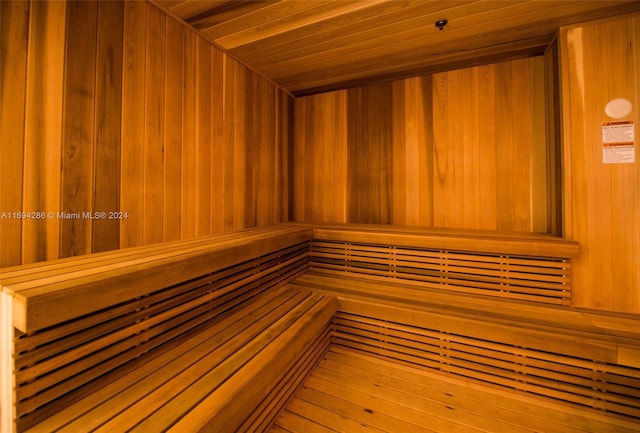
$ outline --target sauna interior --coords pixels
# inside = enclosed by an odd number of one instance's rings
[[[100,1],[1,0],[0,189],[1,270],[0,431],[5,432],[269,432],[274,433],[551,432],[640,433],[640,173],[637,154],[640,95],[640,1],[231,0],[209,1],[170,0]]]

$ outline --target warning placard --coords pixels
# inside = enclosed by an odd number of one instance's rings
[[[631,163],[635,162],[635,124],[631,121],[621,121],[617,122],[603,122],[602,129],[603,163],[611,164],[618,163]]]

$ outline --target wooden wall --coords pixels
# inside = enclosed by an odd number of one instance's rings
[[[560,35],[562,70],[561,78],[563,112],[565,193],[565,232],[567,237],[581,242],[581,256],[574,266],[574,286],[573,303],[578,306],[626,312],[640,313],[640,179],[638,141],[638,133],[640,94],[640,16],[631,17],[562,29]],[[623,164],[604,164],[602,148],[602,123],[612,120],[605,113],[604,108],[608,101],[620,97],[628,98],[635,106],[629,117],[621,119],[635,122],[635,162]]]
[[[2,1],[1,6],[1,73],[0,202],[2,247],[0,265],[5,266],[145,244],[189,238],[289,220],[290,212],[289,176],[292,98],[147,2],[25,1]],[[106,212],[108,218],[89,219],[84,213]],[[64,219],[59,213],[82,213],[78,219]],[[126,219],[109,219],[116,212],[126,213]],[[18,219],[18,212],[43,212],[36,214]]]
[[[555,195],[548,171],[549,146],[546,134],[545,69],[543,56],[445,72],[422,77],[298,98],[295,103],[296,132],[294,142],[294,219],[299,220],[365,223],[388,223],[419,226],[538,232],[552,232],[556,226],[557,213],[551,208]]]

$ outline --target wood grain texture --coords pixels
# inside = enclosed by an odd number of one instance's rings
[[[390,223],[403,225],[531,232],[548,232],[550,226],[547,148],[544,62],[542,56],[529,59],[462,69],[421,77],[301,98],[296,101],[296,159],[294,163],[296,220],[365,223]],[[338,167],[344,167],[346,175],[342,180]],[[339,211],[344,208],[348,212],[343,216]],[[337,151],[338,144],[347,152]]]
[[[65,50],[65,29],[66,5],[59,3],[31,3],[29,19],[28,54],[27,59],[23,154],[22,212],[58,212],[61,208],[60,184],[61,180],[60,165],[62,154],[61,136],[63,127],[62,107],[59,103],[63,97],[64,64],[61,60]],[[60,245],[58,221],[25,219],[22,225],[22,261],[37,261],[57,257]],[[17,165],[6,172],[19,169]],[[43,69],[49,73],[42,75]]]
[[[165,88],[165,119],[164,140],[165,146],[163,200],[163,242],[181,239],[182,214],[176,204],[181,203],[182,197],[181,183],[182,175],[183,98],[184,50],[184,27],[175,20],[166,19],[166,38],[165,55],[166,65]]]
[[[43,2],[2,3],[3,82],[2,141],[2,212],[50,212],[53,218],[2,220],[2,266],[207,235],[286,221],[291,213],[290,179],[280,173],[291,155],[292,98],[216,47],[189,28],[148,2],[131,1],[77,2]],[[97,212],[104,212],[105,219],[95,217]],[[4,109],[9,100],[12,111]]]
[[[562,76],[563,116],[564,143],[563,152],[563,165],[568,175],[564,184],[565,231],[568,238],[580,241],[584,252],[575,265],[574,305],[592,308],[638,313],[640,309],[640,236],[640,200],[638,192],[640,183],[637,158],[637,105],[640,100],[640,42],[638,38],[640,31],[640,20],[635,16],[612,21],[595,23],[563,29],[560,34]],[[618,97],[625,97],[633,103],[634,109],[627,117],[620,119],[634,122],[636,126],[636,162],[623,164],[603,164],[602,123],[613,120],[606,115],[604,108],[608,101]]]
[[[293,172],[294,180],[294,218],[299,221],[305,220],[341,222],[347,222],[348,196],[348,177],[347,163],[348,159],[347,134],[347,91],[339,91],[295,99],[295,127]]]
[[[2,177],[0,184],[0,212],[16,212],[22,209],[23,167],[25,120],[24,116],[25,102],[28,40],[29,36],[29,3],[20,1],[8,1],[0,3],[0,83],[1,87],[0,100],[0,170]],[[3,240],[0,252],[0,267],[12,266],[21,263],[22,219],[2,218],[0,222],[0,236]]]
[[[392,223],[391,202],[393,148],[392,131],[392,84],[388,83],[379,85],[350,89],[347,93],[347,136],[348,148],[347,153],[348,167],[348,221],[383,224]]]
[[[143,241],[146,244],[159,242],[163,241],[163,213],[159,210],[163,209],[163,192],[161,187],[164,183],[164,171],[165,89],[165,79],[166,61],[165,57],[166,33],[166,15],[157,9],[151,7],[147,9],[145,55],[145,96],[143,163]]]
[[[298,96],[399,79],[463,67],[542,54],[560,26],[586,20],[640,10],[640,4],[635,1],[560,1],[509,0],[493,1],[449,0],[445,2],[433,0],[407,1],[365,0],[316,0],[309,2],[291,0],[247,1],[218,0],[214,1],[195,1],[151,0],[197,28],[204,36],[279,85]],[[445,30],[439,31],[433,22],[445,17],[450,21]]]
[[[65,61],[66,65],[65,72],[63,114],[62,194],[61,201],[61,210],[70,214],[80,214],[80,217],[65,218],[61,219],[60,252],[61,257],[75,256],[91,252],[92,228],[91,219],[82,216],[93,207],[93,200],[95,157],[95,112],[97,17],[98,10],[97,3],[81,2],[69,2],[68,21],[69,33]]]
[[[96,65],[95,148],[95,159],[93,201],[93,212],[106,212],[119,209],[120,179],[122,101],[122,80],[124,3],[109,1],[98,3],[98,17]],[[92,252],[106,251],[118,248],[119,242],[119,222],[115,219],[98,219],[93,221],[92,234]]]
[[[145,75],[146,16],[147,10],[146,5],[140,2],[126,2],[124,20],[123,87],[121,164],[121,184],[120,211],[126,212],[128,216],[120,221],[120,247],[143,245],[143,199],[144,177],[143,154],[145,111],[144,107]]]
[[[577,433],[582,431],[623,432],[631,433],[637,430],[633,421],[604,415],[600,412],[535,397],[527,393],[515,393],[511,390],[494,386],[417,366],[414,359],[424,354],[429,342],[435,345],[434,350],[447,354],[459,347],[453,342],[445,341],[449,335],[434,336],[433,340],[419,337],[422,349],[405,358],[385,358],[383,353],[392,354],[392,350],[364,348],[365,344],[380,324],[369,320],[334,318],[336,328],[347,333],[360,326],[365,329],[359,343],[349,347],[341,341],[332,345],[317,366],[311,372],[277,418],[269,433],[291,432],[295,433],[348,431],[365,433],[380,432],[390,433],[423,432],[484,432],[523,433],[542,430],[569,433]],[[377,344],[382,346],[401,339],[400,334],[386,328],[388,322],[385,326],[385,334]],[[450,360],[446,360],[436,367],[448,369]],[[477,373],[467,366],[463,371]],[[420,343],[411,341],[412,346]]]

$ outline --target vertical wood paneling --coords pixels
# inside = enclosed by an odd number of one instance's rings
[[[144,178],[145,104],[145,79],[146,59],[145,55],[146,39],[147,4],[144,2],[128,1],[125,5],[123,69],[122,134],[121,161],[121,184],[120,211],[127,213],[127,218],[121,220],[120,241],[120,247],[143,245],[144,203]]]
[[[559,43],[557,37],[546,49],[544,60],[545,76],[545,84],[547,96],[545,101],[547,116],[546,128],[547,138],[547,164],[550,168],[547,183],[547,190],[549,194],[547,223],[549,232],[560,236],[563,232],[562,219],[563,198],[562,173],[567,171],[568,167],[562,167],[561,147],[562,139],[560,91]]]
[[[69,2],[67,22],[68,28],[64,87],[62,176],[62,191],[61,210],[76,215],[73,219],[62,219],[60,223],[60,257],[80,255],[91,252],[92,244],[92,222],[90,218],[84,217],[83,213],[93,210],[94,171],[95,165],[95,117],[96,79],[97,3],[83,2]]]
[[[550,109],[547,104],[547,97],[554,97],[547,94],[547,90],[552,84],[547,81],[545,66],[546,57],[540,57],[528,62],[530,78],[530,86],[529,93],[532,99],[529,147],[531,162],[529,167],[531,186],[531,202],[528,210],[531,219],[529,229],[535,232],[559,234],[552,225],[553,217],[549,210],[557,195],[555,191],[551,186],[555,177],[560,176],[561,168],[556,168],[550,156],[553,152],[554,138],[547,135],[547,125],[553,122],[553,117],[549,116],[546,110]],[[546,146],[537,145],[537,143],[546,143]],[[539,175],[543,172],[547,175]],[[555,185],[558,190],[559,185]]]
[[[296,100],[294,163],[294,203],[295,209],[294,214],[296,220],[346,222],[348,205],[347,200],[347,90],[316,95]]]
[[[514,218],[514,200],[516,188],[515,181],[518,174],[514,172],[515,142],[518,138],[517,130],[514,135],[513,124],[513,110],[515,105],[512,82],[512,62],[506,62],[495,65],[495,74],[496,92],[495,96],[496,116],[495,122],[499,127],[496,134],[496,163],[497,189],[496,193],[497,229],[504,230],[512,229]]]
[[[0,5],[0,167],[0,211],[9,213],[6,217],[0,218],[0,237],[2,241],[0,252],[0,267],[16,265],[22,262],[21,254],[22,218],[13,218],[12,212],[22,211],[23,167],[25,120],[25,102],[28,41],[29,37],[29,2],[21,1],[2,1]]]
[[[223,148],[224,162],[223,166],[224,176],[223,202],[222,207],[224,214],[224,231],[230,231],[234,229],[235,219],[234,220],[235,202],[234,192],[235,186],[235,166],[234,162],[235,158],[234,152],[235,134],[235,127],[234,129],[236,96],[235,91],[236,86],[235,71],[237,62],[226,55],[223,59],[224,83],[224,106],[223,110],[224,120],[224,135]]]
[[[167,19],[166,24],[166,36],[165,57],[166,65],[165,88],[165,98],[164,141],[165,145],[163,199],[163,241],[179,240],[181,236],[182,215],[180,210],[182,169],[183,103],[182,97],[183,93],[183,39],[184,27],[175,20]]]
[[[211,233],[220,233],[224,231],[224,180],[224,168],[225,154],[224,150],[225,136],[224,114],[225,104],[224,55],[220,50],[212,49],[212,72],[211,81],[212,85],[211,108],[211,113],[212,143],[210,169],[211,167],[211,201],[212,205],[211,220]]]
[[[481,142],[481,154],[482,160],[479,164],[477,184],[478,192],[478,201],[481,207],[477,228],[492,229],[497,228],[497,159],[498,151],[495,145],[496,135],[500,133],[500,126],[496,123],[495,70],[494,65],[486,65],[478,68],[478,138]]]
[[[25,125],[24,140],[23,196],[22,211],[29,212],[56,212],[60,210],[60,174],[62,119],[62,105],[64,65],[62,59],[64,55],[66,5],[58,3],[42,3],[32,2],[30,7],[29,38],[26,79]],[[22,261],[26,263],[58,257],[60,244],[58,220],[54,218],[45,220],[24,219],[22,226]],[[41,72],[48,71],[46,75]]]
[[[447,226],[446,216],[448,215],[447,204],[450,196],[441,190],[447,171],[448,160],[447,155],[449,147],[448,142],[448,135],[447,120],[449,116],[448,109],[448,86],[449,76],[446,74],[437,74],[433,76],[433,129],[433,176],[431,187],[433,190],[433,201],[439,205],[433,207],[433,222],[434,226]]]
[[[147,7],[147,28],[145,66],[145,95],[144,150],[143,203],[144,209],[143,240],[145,244],[161,242],[163,238],[163,190],[159,187],[164,184],[164,163],[165,99],[165,51],[166,37],[165,14],[155,7]]]
[[[260,226],[274,222],[274,198],[278,197],[277,180],[277,156],[274,145],[276,120],[273,116],[275,104],[275,93],[272,85],[265,80],[258,78],[255,91],[258,95],[257,102],[254,106],[253,129],[259,135],[253,139],[255,150],[251,153],[256,156],[253,160],[254,184],[254,198],[255,216],[254,225]]]
[[[211,174],[212,126],[211,122],[212,72],[212,46],[199,35],[196,40],[196,163],[195,171],[196,177],[196,226],[195,233],[197,237],[209,234],[211,229],[210,215],[211,211]]]
[[[71,2],[2,2],[2,159],[3,181],[2,211],[53,212],[54,217],[44,220],[2,220],[2,266],[197,236],[283,221],[289,217],[291,178],[279,175],[291,153],[290,124],[292,112],[291,98],[148,2],[133,1]],[[106,212],[107,219],[92,219],[96,212]],[[57,212],[64,210],[72,218],[64,218]],[[108,219],[120,212],[124,219]]]
[[[640,31],[640,21],[637,17],[633,19],[628,19],[606,26],[607,40],[611,43],[607,48],[609,66],[615,65],[615,70],[610,70],[610,76],[618,75],[609,81],[608,95],[612,98],[616,95],[627,95],[634,105],[634,111],[629,117],[635,121],[636,135],[636,162],[632,164],[617,165],[611,166],[611,188],[610,192],[612,227],[611,243],[612,247],[612,268],[611,273],[613,280],[612,309],[616,311],[625,311],[640,312],[640,171],[638,167],[639,161],[638,140],[638,110],[640,86],[640,42],[637,38]]]
[[[197,37],[192,31],[184,31],[184,38],[183,119],[182,154],[182,199],[181,206],[182,238],[191,238],[196,236],[196,207],[197,193],[196,152],[197,86]]]
[[[294,177],[293,173],[294,161],[294,124],[295,120],[293,116],[294,110],[294,100],[283,91],[277,90],[280,97],[280,104],[276,114],[280,117],[279,126],[279,139],[276,143],[280,143],[282,165],[279,178],[282,182],[281,201],[281,211],[279,219],[285,221],[290,221],[294,219]]]
[[[581,243],[581,255],[574,265],[574,283],[573,304],[585,307],[636,313],[640,312],[640,218],[640,176],[637,159],[637,108],[640,83],[639,74],[640,45],[638,38],[640,24],[637,17],[568,28],[561,31],[562,92],[564,102],[564,164],[566,168],[565,197],[566,215],[565,230],[566,236]],[[611,121],[603,110],[607,102],[616,97],[624,97],[632,101],[635,108],[627,118],[621,119],[636,122],[636,162],[625,164],[603,164],[601,130],[603,122]]]
[[[549,225],[548,204],[549,196],[546,134],[544,65],[542,57],[451,71],[379,85],[351,89],[347,93],[346,110],[341,121],[346,127],[346,157],[340,159],[347,169],[347,194],[341,199],[348,210],[347,222],[405,224],[409,225],[515,231],[545,231]],[[331,103],[334,92],[299,99],[296,105],[296,161],[294,165],[296,212],[296,220],[341,221],[325,211],[339,207],[333,202],[335,195],[323,197],[318,191],[341,191],[332,167],[336,152],[322,154],[337,141],[332,137],[344,132],[337,121],[325,122],[324,118],[334,116],[335,105]]]
[[[391,222],[392,210],[392,163],[393,159],[392,146],[392,83],[353,89],[347,92],[347,116],[348,168],[348,220],[354,221],[385,224]]]
[[[106,213],[107,218],[93,220],[92,235],[92,252],[117,249],[119,245],[119,220],[109,218],[111,212],[117,211],[120,207],[119,199],[120,191],[120,160],[121,132],[120,125],[122,113],[122,58],[124,3],[117,1],[103,1],[98,4],[98,26],[96,63],[95,132],[95,160],[93,200],[93,212]]]
[[[234,75],[235,85],[233,134],[234,138],[233,153],[233,165],[234,169],[233,178],[233,200],[234,206],[233,217],[234,221],[233,226],[236,231],[249,227],[252,216],[251,208],[247,205],[251,201],[253,178],[248,176],[247,151],[247,140],[252,134],[248,127],[251,122],[250,116],[251,105],[246,97],[251,88],[251,79],[245,67],[237,62],[234,62]]]

